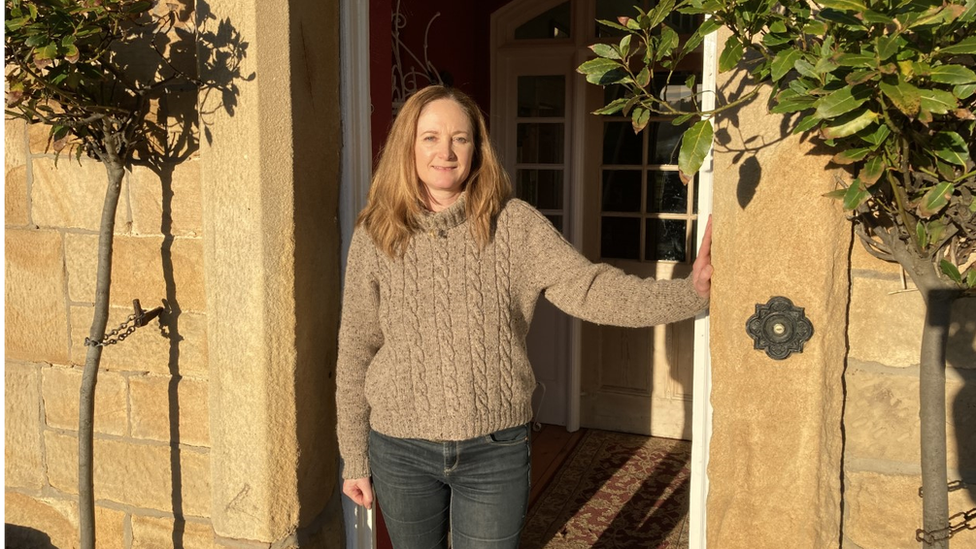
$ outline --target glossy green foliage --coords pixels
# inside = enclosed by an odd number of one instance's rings
[[[140,82],[118,54],[128,43],[139,40],[151,42],[153,20],[148,13],[154,4],[146,0],[5,0],[5,64],[7,72],[6,116],[49,125],[55,151],[60,152],[67,144],[75,145],[76,154],[86,153],[97,157],[104,153],[103,138],[106,120],[118,131],[129,134],[122,125],[137,126],[145,113],[145,93],[151,87],[149,82]]]
[[[685,102],[680,109],[654,95],[653,77],[670,78],[670,71],[682,57],[698,49],[705,36],[723,27],[732,33],[719,50],[718,70],[747,70],[755,83],[773,87],[769,110],[789,117],[793,133],[804,133],[838,151],[832,161],[850,170],[850,182],[832,196],[842,200],[845,208],[867,226],[883,220],[891,234],[909,238],[913,254],[930,259],[947,278],[971,290],[976,280],[976,83],[976,0],[820,0],[816,4],[791,0],[679,0],[672,5],[679,13],[703,16],[698,30],[684,42],[661,47],[665,26],[653,10],[609,25],[626,31],[627,50],[612,44],[592,48],[597,57],[580,67],[592,84],[622,84],[628,92],[599,114],[642,109],[671,116],[682,123],[697,116],[703,119],[683,135],[678,166],[686,182],[699,170],[705,157],[702,151],[702,136],[711,136],[711,124],[722,111],[757,96],[758,86],[706,112],[697,101]],[[649,72],[648,84],[635,76]],[[600,65],[612,57],[613,66]]]

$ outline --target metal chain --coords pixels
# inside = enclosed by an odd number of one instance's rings
[[[928,532],[921,529],[916,530],[916,540],[927,544],[932,545],[939,541],[947,540],[960,532],[964,530],[976,530],[976,508],[967,511],[957,513],[949,517],[949,526]]]
[[[137,328],[143,324],[142,321],[144,315],[130,314],[123,323],[106,334],[101,341],[95,341],[86,336],[85,341],[85,345],[94,347],[112,345],[120,342],[136,331]]]

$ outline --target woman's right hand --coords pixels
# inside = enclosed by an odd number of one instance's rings
[[[370,480],[367,476],[367,478],[349,479],[344,480],[342,490],[345,495],[358,505],[362,505],[367,509],[371,509],[374,498]]]

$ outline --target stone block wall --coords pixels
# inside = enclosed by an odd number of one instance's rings
[[[921,527],[922,501],[917,494],[921,483],[918,391],[919,353],[925,313],[923,299],[897,265],[879,261],[865,252],[860,244],[854,243],[851,256],[851,299],[848,332],[850,349],[845,377],[846,384],[844,481],[845,507],[843,548],[848,549],[916,549],[915,531]],[[947,406],[948,466],[950,480],[965,480],[969,485],[949,493],[950,515],[976,508],[976,300],[958,300],[954,306],[947,359]],[[963,530],[950,540],[950,547],[976,547],[976,530]]]
[[[105,347],[96,392],[95,429],[95,485],[97,537],[99,548],[212,547],[210,428],[208,397],[208,339],[204,288],[200,168],[193,158],[177,165],[166,166],[158,173],[141,166],[126,174],[117,215],[109,328],[117,326],[132,312],[132,299],[139,299],[144,310],[163,305],[163,315],[118,344]],[[79,389],[93,307],[97,233],[106,182],[104,166],[92,160],[61,157],[58,162],[46,148],[47,129],[5,120],[5,523],[21,526],[13,534],[47,537],[53,545],[63,549],[78,546],[77,465]]]

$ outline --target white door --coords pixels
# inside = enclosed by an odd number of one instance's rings
[[[677,149],[682,128],[673,126],[668,118],[654,118],[640,134],[635,134],[627,117],[588,116],[584,119],[582,132],[586,140],[586,161],[582,179],[584,203],[582,251],[592,260],[612,264],[631,274],[658,279],[682,278],[689,274],[694,257],[697,213],[696,184],[685,186],[677,176]],[[639,329],[584,324],[582,334],[581,422],[582,426],[691,440],[691,414],[694,367],[694,320],[687,320],[673,324]],[[586,97],[587,111],[597,110],[622,91],[617,87],[589,87]],[[686,96],[682,86],[670,86],[671,97]],[[684,82],[680,74],[674,81]]]
[[[588,114],[608,102],[617,91],[587,84],[574,69],[591,54],[587,46],[599,40],[618,40],[613,30],[597,24],[596,19],[608,19],[634,12],[635,0],[603,1],[526,0],[509,4],[493,15],[492,133],[515,185],[517,196],[535,205],[591,260],[611,263],[633,274],[661,278],[686,277],[693,259],[697,216],[694,187],[686,188],[677,179],[675,147],[679,133],[665,120],[654,121],[643,133],[635,135],[624,117],[610,118]],[[573,337],[573,322],[545,302],[539,307],[528,338],[530,358],[545,391],[539,420],[572,426],[573,406],[577,406],[580,426],[690,439],[694,351],[693,321],[644,330],[598,327],[584,322]],[[672,24],[681,30],[681,16],[674,15]],[[574,360],[579,371],[577,380],[572,377]]]

